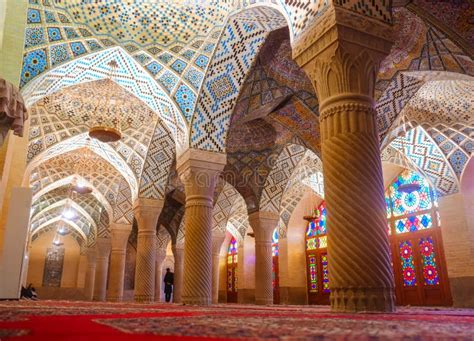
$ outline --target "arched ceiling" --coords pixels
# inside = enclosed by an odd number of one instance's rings
[[[248,211],[263,209],[280,213],[280,235],[304,189],[309,188],[323,196],[317,97],[310,81],[292,59],[291,43],[332,4],[386,22],[391,22],[390,2],[324,1],[242,0],[143,0],[135,1],[29,0],[21,88],[31,113],[28,178],[35,190],[34,213],[35,220],[46,208],[64,199],[66,186],[76,174],[89,182],[94,189],[92,196],[75,200],[97,223],[95,206],[103,207],[109,220],[132,224],[132,202],[138,197],[166,200],[158,225],[164,227],[175,244],[184,241],[184,193],[174,165],[175,159],[188,147],[228,153],[224,177],[215,194],[216,212],[214,226],[244,236],[248,225]],[[382,64],[377,83],[377,119],[385,153],[395,160],[398,151],[405,151],[413,165],[427,176],[441,195],[455,192],[465,164],[472,154],[472,102],[459,103],[459,93],[468,99],[473,95],[469,78],[460,80],[459,75],[474,75],[471,50],[458,41],[472,42],[472,30],[466,25],[470,11],[463,0],[437,7],[430,1],[407,1],[393,11],[397,39],[390,54]],[[120,102],[123,140],[113,144],[88,143],[86,138],[95,104],[110,93]],[[80,172],[72,166],[86,146],[98,157],[93,169]],[[400,139],[400,115],[408,116],[411,129],[403,145]],[[119,70],[112,83],[107,80],[110,61],[118,62]],[[44,232],[54,226],[52,214],[42,225]],[[99,231],[107,230],[102,216]],[[106,109],[114,116],[118,106]],[[444,78],[442,72],[451,72],[455,75]]]

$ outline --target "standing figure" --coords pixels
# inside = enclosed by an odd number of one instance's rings
[[[164,289],[166,302],[170,302],[173,289],[174,279],[174,273],[171,272],[169,267],[168,269],[167,267],[166,272],[164,279],[165,287]]]

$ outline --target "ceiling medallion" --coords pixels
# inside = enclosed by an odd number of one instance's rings
[[[94,112],[95,123],[89,130],[89,136],[103,143],[111,143],[119,141],[122,136],[120,129],[120,116],[119,114],[121,106],[121,100],[112,94],[106,91],[105,100],[100,103],[101,98],[98,99],[98,102]],[[114,59],[107,64],[110,68],[110,74],[106,81],[109,82],[113,82],[113,78],[118,68],[118,64]],[[115,111],[115,117],[111,118]]]

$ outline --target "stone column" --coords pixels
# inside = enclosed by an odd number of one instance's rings
[[[225,238],[225,234],[220,232],[213,232],[212,235],[212,303],[217,305],[219,298],[219,279],[220,257],[220,253],[222,244]]]
[[[80,255],[78,265],[77,267],[76,288],[84,288],[85,275],[87,271],[87,248],[85,248],[81,247]]]
[[[108,238],[98,238],[96,242],[97,255],[96,256],[96,270],[94,286],[94,290],[93,299],[96,301],[105,301],[106,297],[109,257],[111,249],[111,240]]]
[[[128,240],[132,229],[131,225],[127,224],[111,223],[111,245],[109,285],[107,293],[107,301],[116,301],[118,302],[123,300],[123,293],[125,272],[126,252]]]
[[[138,302],[153,302],[155,293],[156,250],[156,234],[157,224],[163,205],[163,201],[161,200],[139,198],[135,204],[134,209],[135,217],[138,224],[138,234],[136,262],[135,281],[134,299]]]
[[[86,300],[92,300],[93,298],[95,280],[96,268],[96,260],[97,252],[96,247],[89,247],[87,251],[87,265],[85,278],[84,291],[84,295]]]
[[[279,218],[278,214],[270,212],[259,211],[249,215],[249,222],[253,229],[255,234],[255,260],[256,264],[255,271],[255,300],[257,305],[268,305],[273,304],[272,270],[272,238],[273,232],[277,225]]]
[[[155,289],[155,301],[160,302],[161,293],[163,289],[163,276],[162,269],[163,263],[166,258],[166,248],[157,248],[156,256],[156,260]]]
[[[331,291],[331,306],[334,311],[391,311],[395,310],[393,276],[390,258],[384,197],[384,191],[374,96],[374,88],[380,61],[389,53],[391,46],[391,27],[385,23],[365,17],[341,8],[330,8],[293,46],[293,55],[298,64],[304,68],[316,88],[319,101],[320,122],[325,194],[327,213],[329,268]]]
[[[182,245],[172,244],[172,250],[174,257],[174,275],[173,298],[173,303],[182,303],[182,294],[183,282],[184,260],[184,250]]]
[[[178,160],[177,165],[178,173],[185,187],[186,198],[185,219],[186,234],[185,241],[183,302],[189,304],[211,305],[212,292],[212,242],[211,237],[212,223],[213,197],[218,176],[225,166],[226,158],[224,154],[192,149],[188,149]]]

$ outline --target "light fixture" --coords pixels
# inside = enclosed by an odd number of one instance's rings
[[[115,97],[108,92],[106,92],[104,101],[99,98],[96,105],[94,113],[95,122],[96,124],[89,129],[89,136],[101,142],[106,143],[116,142],[120,140],[122,136],[120,129],[120,117],[119,113],[120,105]],[[110,70],[109,77],[104,81],[108,84],[113,84],[113,77],[118,68],[118,64],[114,59],[108,63]],[[114,113],[115,110],[115,116],[111,121],[110,118]]]
[[[64,236],[70,234],[70,230],[63,225],[61,226],[60,226],[58,230],[57,229],[57,233],[61,236]]]
[[[53,241],[53,245],[57,247],[64,245],[64,244],[61,240],[60,236],[56,235]]]
[[[411,183],[407,184],[402,184],[396,189],[400,192],[409,194],[416,191],[420,190],[421,187],[420,184],[416,183]]]
[[[67,209],[63,211],[62,215],[65,219],[70,220],[76,220],[77,218],[77,216],[74,210],[70,208],[67,208]]]

